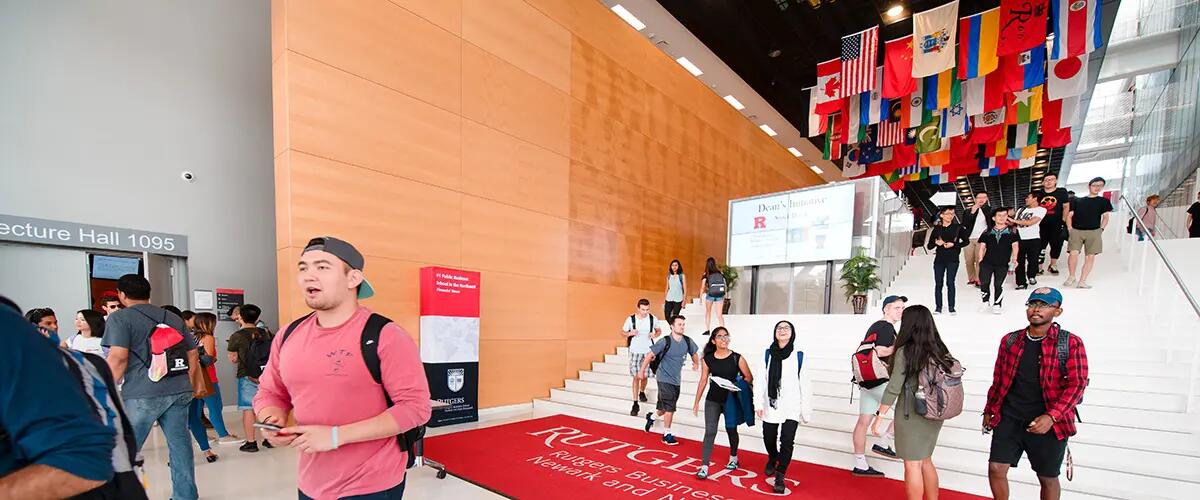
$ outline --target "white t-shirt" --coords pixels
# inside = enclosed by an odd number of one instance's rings
[[[101,356],[105,356],[104,350],[101,344],[103,337],[86,337],[77,334],[68,341],[68,347],[73,350],[94,354]]]
[[[986,215],[981,207],[976,213],[975,221],[968,239],[975,240],[981,237],[983,233],[987,228]]]
[[[1037,218],[1044,218],[1047,212],[1045,208],[1039,206],[1032,208],[1023,207],[1016,210],[1016,219],[1019,221],[1025,221]],[[1021,240],[1030,240],[1040,238],[1040,222],[1029,226],[1017,226],[1019,236]]]
[[[656,319],[652,315],[648,314],[645,318],[636,318],[636,328],[637,334],[632,339],[629,347],[631,354],[645,354],[649,352],[652,344],[651,333],[654,328],[662,328],[664,322]],[[634,325],[631,324],[631,317],[626,317],[621,331],[630,332],[635,330]]]

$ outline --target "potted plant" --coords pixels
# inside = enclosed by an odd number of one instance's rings
[[[877,274],[878,270],[877,260],[865,254],[864,248],[859,247],[855,250],[855,255],[844,263],[841,275],[846,298],[852,305],[855,314],[865,314],[867,295],[870,291],[879,289],[881,282]]]
[[[739,276],[737,269],[723,264],[720,268],[721,272],[725,279],[726,283],[726,294],[723,303],[722,314],[728,314],[731,307],[732,297],[732,293],[738,282]]]

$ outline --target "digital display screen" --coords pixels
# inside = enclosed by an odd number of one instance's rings
[[[132,257],[120,257],[105,255],[93,255],[91,277],[99,279],[108,279],[115,280],[127,274],[138,274],[140,266],[140,259]]]
[[[852,250],[855,187],[849,183],[822,188],[811,189],[730,202],[730,228],[728,265],[736,267],[849,259]]]

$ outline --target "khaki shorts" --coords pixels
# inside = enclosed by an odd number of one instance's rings
[[[1096,255],[1102,253],[1103,242],[1102,241],[1102,229],[1087,230],[1071,229],[1068,245],[1068,252],[1078,252],[1083,248],[1085,255]]]

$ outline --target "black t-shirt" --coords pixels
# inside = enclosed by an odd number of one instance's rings
[[[889,322],[885,320],[879,320],[872,324],[869,328],[864,338],[863,343],[868,343],[872,342],[878,347],[890,347],[894,345],[896,337],[896,331],[893,325]],[[887,383],[888,379],[884,378],[879,380],[863,382],[860,386],[867,389],[870,389]],[[886,363],[890,361],[890,356],[880,358]]]
[[[231,352],[236,352],[239,359],[236,368],[236,377],[240,378],[248,376],[247,364],[249,361],[249,354],[248,350],[253,339],[257,337],[269,340],[273,337],[265,330],[255,327],[243,328],[236,331],[231,335],[227,342],[227,350]]]
[[[1188,209],[1187,213],[1192,215],[1193,222],[1191,227],[1189,230],[1189,236],[1194,237],[1200,237],[1200,202],[1194,202]]]
[[[710,376],[717,376],[723,378],[732,382],[736,382],[740,370],[738,362],[740,355],[732,352],[725,359],[719,359],[715,357],[715,353],[707,355],[703,359],[709,370]],[[706,400],[724,404],[730,391],[719,386],[714,382],[710,380],[708,392]]]
[[[1047,214],[1043,219],[1042,227],[1045,228],[1048,226],[1057,229],[1064,218],[1063,209],[1064,205],[1068,202],[1068,194],[1066,189],[1060,187],[1050,193],[1040,190],[1035,192],[1039,201],[1039,205],[1047,210]],[[1047,226],[1046,222],[1051,222]]]
[[[1072,217],[1072,229],[1085,230],[1091,230],[1100,229],[1101,223],[1102,215],[1113,210],[1111,203],[1108,199],[1101,196],[1094,197],[1078,197],[1074,199],[1071,205]]]
[[[986,232],[980,237],[979,242],[986,246],[986,251],[981,263],[996,266],[1007,266],[1012,258],[1012,244],[1019,241],[1019,237],[1007,228],[999,231],[994,230],[990,230]]]
[[[1002,415],[1007,419],[1012,419],[1024,425],[1046,412],[1046,406],[1043,391],[1040,385],[1040,370],[1042,355],[1042,344],[1044,340],[1032,341],[1027,336],[1022,338],[1024,344],[1023,351],[1012,384],[1002,405]]]
[[[927,248],[936,249],[935,255],[935,262],[941,263],[944,262],[957,261],[959,257],[961,247],[964,246],[962,227],[955,223],[945,226],[939,221],[932,229]],[[939,238],[945,242],[953,243],[952,248],[946,248],[936,243]]]

